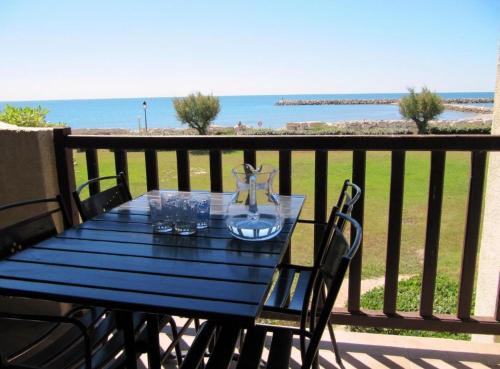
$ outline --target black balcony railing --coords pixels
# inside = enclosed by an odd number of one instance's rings
[[[362,262],[363,254],[361,249],[351,264],[349,272],[348,304],[346,309],[335,309],[332,313],[332,321],[339,324],[394,328],[491,334],[500,335],[500,309],[498,301],[494,317],[477,317],[470,314],[472,303],[483,201],[485,176],[488,152],[500,150],[500,136],[480,135],[454,136],[449,135],[429,136],[192,136],[166,136],[162,137],[140,136],[84,136],[72,135],[70,128],[55,129],[55,149],[60,188],[66,202],[72,204],[71,192],[75,186],[72,149],[78,149],[86,151],[88,179],[99,176],[97,149],[109,149],[114,152],[116,172],[127,172],[127,151],[144,150],[147,190],[158,189],[159,185],[157,151],[176,151],[179,190],[190,190],[190,173],[189,150],[209,150],[210,187],[213,192],[223,191],[222,170],[222,150],[242,150],[245,162],[256,164],[256,151],[279,151],[279,193],[286,195],[291,194],[292,172],[292,151],[315,151],[314,219],[308,221],[315,224],[314,245],[318,245],[327,215],[327,195],[328,151],[353,151],[352,181],[365,189],[366,151],[391,151],[391,159],[388,232],[386,256],[384,306],[382,311],[363,311],[360,307]],[[450,151],[470,152],[471,168],[459,290],[456,315],[434,315],[434,294],[436,283],[446,153]],[[431,153],[431,161],[421,297],[419,312],[405,313],[396,311],[400,257],[403,204],[403,190],[405,178],[406,151],[426,151]],[[364,213],[364,197],[362,197],[352,215],[362,224]],[[74,222],[78,222],[75,206],[71,206]],[[98,188],[90,188],[91,192],[97,192]],[[281,318],[277,314],[268,317]]]

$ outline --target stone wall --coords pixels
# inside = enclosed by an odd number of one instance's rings
[[[401,120],[363,120],[341,121],[332,123],[312,121],[310,122],[291,122],[286,124],[285,129],[293,131],[304,131],[320,128],[325,128],[329,127],[341,130],[359,131],[365,133],[371,130],[381,130],[390,134],[390,130],[407,130],[408,132],[417,133],[418,130],[416,125],[413,121],[400,119]],[[433,120],[429,122],[429,127],[467,128],[468,127],[487,128],[491,126],[491,120],[490,115],[479,115],[471,119],[451,120]]]
[[[0,122],[0,204],[6,204],[20,201],[52,197],[59,193],[53,141],[53,130],[49,128],[27,128],[14,126]],[[5,226],[26,217],[26,212],[5,211],[0,214],[0,226]],[[27,209],[35,214],[46,209],[43,205]]]

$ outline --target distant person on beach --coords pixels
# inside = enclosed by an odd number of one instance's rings
[[[247,128],[240,120],[234,128],[237,132],[239,131],[243,131]]]

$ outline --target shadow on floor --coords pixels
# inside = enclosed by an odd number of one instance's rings
[[[466,351],[447,351],[445,339],[442,346],[435,349],[424,349],[416,347],[395,347],[366,343],[366,338],[362,338],[365,342],[356,343],[350,342],[338,342],[343,360],[346,369],[376,369],[380,368],[401,369],[449,369],[453,368],[460,369],[480,369],[491,368],[500,369],[500,354],[489,354]],[[322,369],[338,369],[330,341],[324,339],[320,345],[320,355],[319,362]],[[294,338],[294,346],[290,363],[290,369],[300,369],[300,359],[299,340]],[[183,350],[187,350],[193,339],[195,333],[194,329],[189,329],[182,343]],[[165,368],[172,369],[178,368],[174,359],[165,364]],[[263,354],[263,360],[267,358],[267,348]],[[463,346],[467,347],[468,343],[464,341]],[[270,339],[265,346],[269,347]]]

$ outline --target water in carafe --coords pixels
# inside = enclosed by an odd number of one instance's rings
[[[226,224],[230,232],[234,237],[245,240],[259,241],[271,239],[279,234],[283,227],[283,218],[280,211],[279,196],[273,193],[273,189],[272,184],[278,170],[269,165],[263,165],[256,169],[249,164],[244,164],[233,169],[232,173],[236,180],[236,191],[232,196],[226,212]]]

